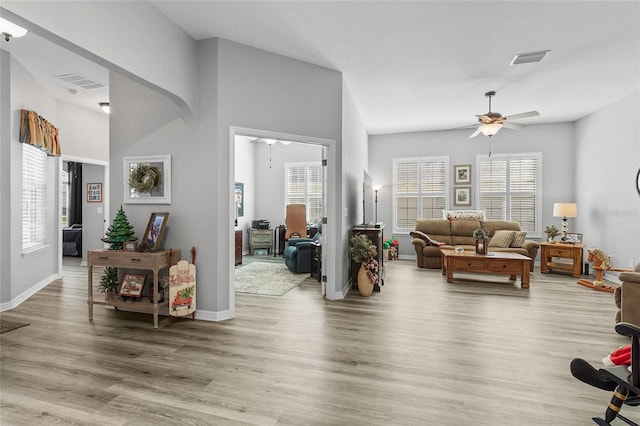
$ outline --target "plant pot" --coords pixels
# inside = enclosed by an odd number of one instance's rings
[[[549,237],[547,241],[552,244],[556,243],[555,238],[556,237]]]
[[[113,291],[107,291],[103,294],[105,294],[105,300],[114,300],[115,298],[115,292]]]
[[[367,297],[371,295],[373,291],[374,285],[372,281],[369,278],[366,271],[365,267],[362,263],[357,275],[357,281],[358,289],[361,295],[362,296]]]

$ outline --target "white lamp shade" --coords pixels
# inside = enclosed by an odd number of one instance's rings
[[[556,217],[577,217],[577,204],[573,203],[554,203],[553,216]]]
[[[492,124],[487,124],[483,125],[479,128],[482,133],[486,136],[492,136],[496,134],[502,127],[502,123],[490,123]]]

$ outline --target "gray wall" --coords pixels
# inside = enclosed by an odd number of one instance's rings
[[[105,229],[104,209],[105,207],[104,198],[109,195],[105,192],[105,166],[83,163],[83,231],[82,260],[86,263],[88,250],[100,249],[105,246],[101,239],[105,234]],[[87,183],[103,183],[103,202],[99,203],[91,202],[87,202],[86,192],[87,190]]]
[[[635,187],[635,181],[640,165],[640,125],[638,121],[640,114],[640,91],[629,96],[576,122],[574,160],[576,165],[575,180],[575,192],[578,205],[578,213],[576,229],[584,233],[585,245],[591,248],[599,248],[609,255],[614,266],[620,268],[629,268],[631,264],[640,262],[640,196]],[[607,277],[614,279],[617,274]]]
[[[392,182],[393,158],[428,156],[450,156],[451,182],[453,182],[453,166],[457,164],[472,164],[472,173],[476,173],[476,154],[489,154],[490,140],[482,135],[472,139],[468,138],[472,131],[464,130],[440,132],[423,132],[370,136],[369,159],[370,172],[376,182],[383,186],[378,195],[378,217],[388,225],[384,236],[395,236],[400,241],[400,255],[414,257],[415,253],[408,234],[393,232],[392,219],[392,199],[393,193]],[[543,193],[542,216],[542,227],[553,224],[559,227],[562,219],[552,217],[553,202],[575,202],[574,189],[574,157],[573,126],[569,122],[560,124],[532,125],[521,131],[502,130],[491,140],[491,152],[495,154],[521,152],[542,152],[542,189]],[[474,193],[472,200],[474,209],[477,205],[475,192],[477,180],[473,175],[472,182]],[[570,219],[569,228],[578,231]],[[451,203],[448,207],[453,208],[451,197]]]
[[[59,184],[59,172],[62,162],[57,158],[48,156],[46,177],[49,186],[46,200],[47,210],[45,229],[47,246],[35,252],[23,255],[22,248],[22,145],[19,141],[20,109],[34,110],[57,127],[56,102],[24,67],[10,56],[2,52],[3,88],[9,83],[9,93],[3,93],[2,102],[8,112],[9,124],[0,134],[2,138],[1,144],[9,148],[2,150],[0,169],[9,172],[9,176],[4,175],[0,196],[3,206],[10,205],[8,213],[2,215],[2,241],[7,250],[3,257],[1,266],[3,270],[0,274],[3,278],[0,305],[0,310],[5,310],[17,305],[58,276],[58,259],[60,254],[61,238],[58,231],[59,205],[57,194],[57,188]]]

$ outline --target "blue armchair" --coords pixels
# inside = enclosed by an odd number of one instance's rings
[[[318,231],[313,238],[292,238],[288,240],[288,244],[284,251],[284,255],[285,263],[289,270],[295,273],[310,273],[312,270],[313,253],[317,243],[320,241],[321,233],[321,226],[319,223]]]

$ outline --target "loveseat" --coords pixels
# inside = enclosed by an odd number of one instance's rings
[[[460,246],[467,250],[475,250],[475,241],[472,235],[474,230],[481,228],[485,230],[489,238],[488,252],[509,252],[521,254],[531,258],[531,271],[540,246],[538,242],[524,239],[525,232],[521,230],[518,222],[508,221],[459,219],[454,220],[442,219],[421,219],[416,221],[415,230],[412,234],[412,242],[416,252],[417,266],[421,268],[438,269],[442,268],[442,255],[440,249],[445,248],[452,248]],[[496,231],[511,231],[509,232],[500,232],[496,235]]]

